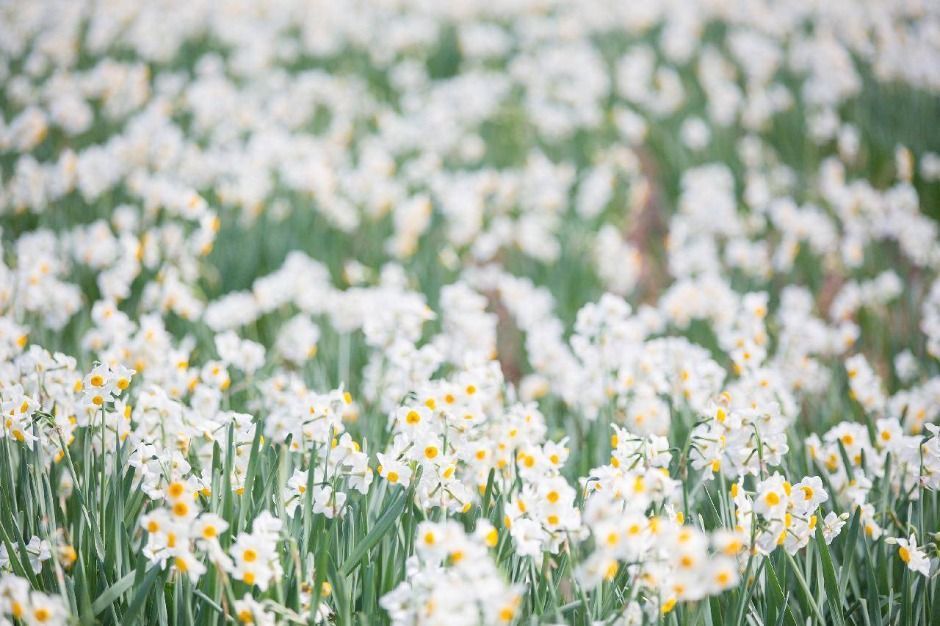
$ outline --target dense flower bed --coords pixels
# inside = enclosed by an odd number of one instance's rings
[[[0,3],[0,626],[11,624],[607,624],[929,624],[937,617],[940,534],[940,134],[940,6],[932,2],[550,1],[37,1]]]

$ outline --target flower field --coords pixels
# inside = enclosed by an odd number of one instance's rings
[[[940,624],[940,6],[928,0],[789,0],[455,0],[5,0],[0,12],[0,626],[302,624],[425,626],[526,625],[887,626]]]

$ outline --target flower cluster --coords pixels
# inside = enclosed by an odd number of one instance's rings
[[[509,624],[514,622],[519,613],[523,589],[518,585],[509,585],[498,570],[488,549],[496,546],[499,539],[498,531],[487,523],[481,522],[469,536],[458,523],[421,522],[416,529],[415,555],[408,560],[406,580],[382,598],[381,603],[396,626],[413,624],[442,625]]]
[[[0,5],[0,626],[90,622],[496,624],[560,621],[627,625],[696,619],[696,609],[756,622],[892,622],[898,604],[924,620],[937,593],[936,493],[940,485],[940,227],[936,221],[940,158],[929,128],[940,83],[940,4],[919,1],[757,3],[656,0],[396,2],[34,0]],[[908,590],[848,571],[839,597],[819,587],[832,567],[859,567],[868,555],[918,574]],[[779,558],[822,576],[776,576]]]
[[[2,574],[0,578],[0,618],[3,622],[12,624],[15,620],[21,623],[33,625],[63,626],[69,623],[70,615],[67,605],[60,596],[32,590],[28,580],[11,574]]]
[[[678,510],[680,482],[669,476],[668,468],[672,458],[668,442],[658,436],[638,437],[616,427],[612,442],[614,450],[609,464],[594,469],[582,483],[587,495],[585,505],[585,523],[590,528],[594,550],[579,568],[578,577],[583,585],[592,588],[605,581],[628,580],[643,601],[630,606],[653,612],[652,619],[659,613],[668,613],[681,601],[690,601],[721,592],[738,583],[741,568],[736,557],[745,551],[747,538],[740,530],[725,530],[711,534],[691,525],[683,524],[685,514]]]
[[[783,475],[775,474],[758,482],[752,492],[735,482],[731,488],[737,525],[745,535],[754,537],[754,548],[761,554],[768,555],[778,546],[782,546],[791,555],[808,545],[821,522],[825,541],[829,544],[842,528],[844,521],[831,512],[822,520],[817,513],[820,505],[830,499],[818,476],[807,477],[792,485]]]

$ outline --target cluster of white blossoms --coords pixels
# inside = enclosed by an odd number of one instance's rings
[[[940,482],[940,228],[937,221],[940,145],[926,132],[940,92],[940,4],[928,1],[844,2],[545,0],[430,2],[37,0],[0,5],[0,626],[81,623],[152,610],[154,620],[269,624],[385,620],[397,625],[526,623],[550,617],[633,625],[685,613],[684,603],[768,593],[763,566],[833,544],[848,523],[868,545],[887,545],[922,584],[937,580],[940,540],[929,526]]]
[[[69,617],[69,609],[61,597],[33,590],[29,580],[12,574],[1,574],[0,579],[0,623],[8,624],[19,623],[32,625],[53,624],[66,624]]]
[[[736,483],[731,488],[735,506],[735,514],[738,525],[746,535],[755,537],[754,546],[761,554],[768,554],[781,544],[790,555],[805,547],[813,536],[820,521],[815,513],[821,504],[829,498],[818,476],[808,477],[793,485],[781,475],[776,473],[756,484],[754,493],[750,494]],[[824,521],[823,532],[826,542],[830,543],[839,532],[843,523],[834,513],[829,513]]]
[[[514,622],[519,613],[523,590],[520,586],[507,583],[495,564],[488,550],[497,546],[498,533],[487,521],[481,521],[472,534],[467,534],[461,524],[454,522],[439,523],[427,521],[419,524],[416,530],[415,553],[407,562],[406,579],[381,599],[381,606],[388,612],[393,624],[403,626],[412,624],[441,625],[509,624]]]
[[[667,439],[653,435],[638,437],[615,425],[610,463],[594,469],[581,482],[586,493],[585,520],[593,538],[594,550],[580,567],[578,577],[583,585],[592,588],[603,582],[626,577],[639,594],[650,601],[644,607],[653,612],[669,613],[679,601],[690,601],[721,592],[738,583],[741,569],[736,557],[747,549],[747,539],[742,531],[731,529],[706,534],[697,526],[683,524],[685,516],[680,510],[681,490],[679,481],[669,475],[668,468],[672,458]],[[626,610],[633,611],[641,605],[636,603]]]

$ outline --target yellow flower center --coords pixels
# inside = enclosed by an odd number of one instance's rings
[[[607,567],[604,574],[604,578],[609,581],[613,579],[616,575],[619,569],[619,565],[616,561],[612,561]]]
[[[911,559],[911,554],[909,549],[904,546],[900,546],[898,550],[899,556],[901,560],[905,563],[909,563]]]

